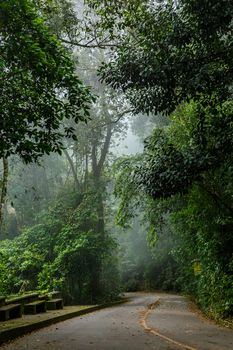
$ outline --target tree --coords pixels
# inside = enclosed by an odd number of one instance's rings
[[[0,33],[1,39],[0,57],[1,77],[1,97],[0,101],[1,111],[1,125],[0,158],[6,158],[13,154],[18,154],[26,163],[35,160],[43,154],[61,150],[62,146],[61,139],[64,134],[71,136],[73,129],[65,127],[62,131],[62,119],[67,118],[73,118],[77,122],[86,118],[88,109],[92,99],[88,88],[84,87],[76,75],[74,65],[70,55],[62,46],[57,38],[52,34],[32,2],[27,0],[21,1],[1,1],[0,5],[1,9],[0,17],[1,21]]]
[[[115,89],[125,92],[136,111],[169,114],[170,125],[162,130],[155,130],[145,143],[145,150],[140,158],[123,160],[118,168],[116,192],[120,198],[120,207],[118,220],[122,225],[133,216],[138,205],[150,214],[150,218],[152,237],[156,237],[155,233],[161,225],[172,228],[172,239],[177,243],[170,253],[178,264],[178,283],[183,290],[193,294],[202,307],[214,316],[219,315],[225,316],[232,315],[232,248],[232,232],[233,210],[230,199],[233,193],[232,160],[233,151],[232,136],[232,118],[233,48],[232,43],[233,25],[233,5],[231,1],[205,1],[182,0],[175,4],[171,1],[122,1],[118,9],[115,0],[104,1],[88,1],[99,18],[99,26],[112,34],[118,41],[108,62],[101,67],[100,72],[102,79]],[[194,276],[193,267],[194,259],[198,260],[202,269],[199,276]],[[158,212],[164,202],[164,211],[158,219]],[[166,214],[169,222],[163,219]],[[117,35],[119,27],[122,31]]]
[[[198,153],[195,128],[198,123],[198,116],[195,112],[195,104],[180,107],[172,116],[171,123],[165,130],[154,130],[152,136],[148,138],[144,152],[140,157],[128,158],[124,159],[116,165],[116,187],[115,192],[119,200],[118,223],[127,228],[130,221],[138,212],[143,213],[149,223],[148,237],[156,256],[156,263],[154,263],[151,276],[156,276],[156,271],[160,272],[160,287],[172,286],[194,296],[201,307],[213,317],[231,316],[233,311],[232,294],[232,247],[233,237],[231,228],[233,220],[233,209],[232,204],[233,184],[232,155],[223,153],[221,158],[209,172],[208,165],[208,159],[202,160],[203,153]],[[217,130],[210,122],[214,119],[210,118],[206,134],[207,149],[213,150],[213,145],[221,146],[221,142],[227,139],[227,132],[224,137],[211,132]],[[199,275],[195,275],[193,265],[196,260],[201,268]],[[232,116],[231,103],[226,103],[228,116]],[[223,119],[219,118],[216,122],[222,123],[228,119],[222,114]],[[229,124],[227,128],[230,136],[233,127]],[[168,251],[163,246],[163,242],[167,242]],[[200,164],[203,168],[200,172]]]
[[[99,26],[116,35],[118,42],[113,54],[110,58],[110,62],[102,66],[101,73],[102,78],[113,87],[123,89],[131,101],[137,111],[150,111],[168,113],[174,110],[179,103],[192,98],[198,100],[205,94],[205,98],[226,101],[231,95],[233,57],[232,46],[232,22],[233,6],[231,0],[211,1],[197,1],[187,0],[179,1],[178,7],[174,6],[173,2],[153,2],[141,0],[128,2],[122,1],[122,7],[110,0],[106,2],[89,0],[90,5],[99,17]],[[116,34],[121,29],[121,36]]]
[[[196,123],[193,128],[192,139],[192,145],[186,152],[175,149],[165,140],[165,136],[159,136],[155,134],[147,149],[141,181],[153,196],[168,196],[180,190],[184,190],[207,169],[213,169],[223,160],[232,155],[232,144],[231,140],[232,130],[231,123],[232,119],[231,108],[228,101],[232,99],[233,67],[232,24],[233,8],[232,2],[227,0],[217,1],[197,1],[187,0],[179,1],[177,5],[172,1],[152,2],[144,0],[130,1],[121,1],[121,7],[117,6],[115,1],[109,0],[105,2],[91,0],[87,2],[96,14],[98,19],[98,26],[107,32],[112,33],[112,37],[118,39],[118,44],[113,49],[113,54],[110,54],[110,62],[103,64],[100,70],[101,77],[111,86],[124,92],[129,99],[134,109],[138,111],[169,114],[183,103],[190,102],[194,109],[187,111],[196,114]],[[183,117],[188,117],[184,112]]]
[[[93,84],[92,88],[99,96],[89,111],[91,120],[87,124],[83,123],[77,125],[70,119],[65,121],[67,128],[73,128],[75,137],[63,139],[65,149],[58,164],[62,184],[52,183],[47,181],[57,173],[53,163],[53,158],[57,164],[57,155],[45,156],[39,162],[45,169],[39,167],[35,164],[30,164],[26,168],[20,163],[15,168],[15,173],[11,170],[11,183],[14,182],[14,188],[10,187],[9,196],[14,202],[20,228],[20,235],[14,239],[20,247],[22,253],[21,268],[15,268],[17,261],[17,249],[14,250],[14,262],[12,266],[12,277],[3,287],[9,291],[17,292],[26,280],[29,288],[35,288],[50,289],[56,287],[60,287],[67,302],[96,302],[114,298],[119,291],[117,275],[116,244],[106,223],[109,218],[109,202],[107,196],[107,187],[109,182],[108,165],[111,159],[110,148],[123,131],[123,119],[130,111],[122,96],[116,93],[98,81],[96,74],[96,63],[104,56],[98,51],[92,52],[84,49],[79,56],[77,70],[88,85]],[[31,225],[30,229],[23,230],[24,224]],[[14,287],[13,279],[18,275],[18,280]],[[38,258],[34,265],[33,260],[33,254]],[[14,246],[14,242],[8,242],[9,246]],[[19,179],[23,170],[23,180]],[[52,194],[56,186],[55,196]]]
[[[1,40],[0,53],[0,87],[1,91],[0,104],[1,109],[0,132],[0,157],[3,161],[4,170],[1,189],[0,216],[0,223],[2,223],[2,214],[1,210],[5,202],[8,172],[8,156],[15,154],[19,155],[26,163],[35,161],[44,154],[55,152],[61,153],[62,145],[62,139],[64,135],[71,137],[73,133],[73,128],[64,127],[63,120],[73,118],[75,122],[86,120],[90,103],[93,101],[88,88],[83,85],[76,75],[74,63],[68,51],[64,48],[56,37],[51,33],[39,11],[30,0],[16,1],[10,0],[6,1],[0,1],[0,36]]]

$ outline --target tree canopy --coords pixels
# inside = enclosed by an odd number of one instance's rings
[[[90,6],[94,8],[99,17],[98,25],[114,36],[117,43],[110,58],[110,62],[102,66],[100,73],[105,81],[116,88],[120,88],[125,91],[137,111],[160,112],[168,113],[174,110],[179,103],[192,99],[199,100],[202,95],[211,99],[216,98],[223,102],[232,95],[232,83],[233,47],[232,43],[233,31],[232,21],[233,11],[233,5],[231,0],[213,1],[200,1],[184,0],[179,1],[176,7],[172,1],[121,1],[121,6],[116,1],[95,1],[89,0]]]
[[[146,144],[145,158],[141,166],[141,171],[137,173],[141,185],[154,197],[158,196],[166,197],[176,193],[185,192],[195,180],[199,179],[205,171],[216,168],[223,161],[232,154],[232,111],[231,107],[233,75],[233,6],[232,1],[202,1],[182,0],[177,2],[169,1],[121,1],[121,6],[110,0],[105,2],[89,0],[88,3],[98,16],[99,20],[95,23],[111,36],[113,50],[110,54],[110,61],[102,65],[99,72],[102,79],[114,88],[124,92],[129,99],[135,111],[169,114],[178,108],[177,114],[186,119],[189,115],[193,115],[193,122],[190,142],[189,146],[182,150],[177,149],[166,138],[166,133],[156,132]],[[184,103],[190,103],[189,107]]]
[[[56,36],[52,34],[39,10],[32,1],[25,0],[0,1],[0,83],[1,93],[0,102],[1,110],[0,133],[0,157],[7,157],[12,154],[17,154],[26,162],[31,162],[45,153],[60,152],[62,145],[61,139],[63,135],[72,136],[73,128],[63,127],[62,121],[66,118],[72,118],[77,122],[88,117],[88,110],[92,99],[89,89],[85,87],[76,75],[75,68],[71,55],[61,44]]]

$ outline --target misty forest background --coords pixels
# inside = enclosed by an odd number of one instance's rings
[[[0,151],[1,165],[0,294],[6,295],[35,290],[42,291],[61,290],[66,303],[98,303],[117,299],[122,291],[155,290],[173,291],[191,295],[202,309],[213,317],[233,317],[233,165],[233,2],[229,0],[190,0],[168,1],[130,0],[84,0],[0,0],[0,84],[1,92]]]

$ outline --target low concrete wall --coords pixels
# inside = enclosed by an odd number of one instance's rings
[[[46,327],[59,322],[72,318],[93,312],[99,310],[109,307],[117,306],[118,305],[124,303],[128,301],[128,299],[123,299],[118,301],[110,303],[100,304],[101,305],[92,306],[82,309],[76,311],[68,312],[62,315],[51,317],[50,318],[39,321],[33,322],[33,320],[30,324],[14,326],[9,329],[0,330],[0,345],[4,343],[15,339],[21,336],[26,334],[44,327]]]

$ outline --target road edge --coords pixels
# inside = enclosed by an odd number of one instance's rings
[[[129,300],[128,298],[124,298],[122,299],[114,302],[97,305],[74,311],[70,313],[58,316],[45,320],[21,326],[6,330],[0,331],[0,346],[8,342],[20,337],[24,335],[40,329],[51,325],[57,323],[79,316],[97,311],[105,308],[112,307],[128,302]]]

